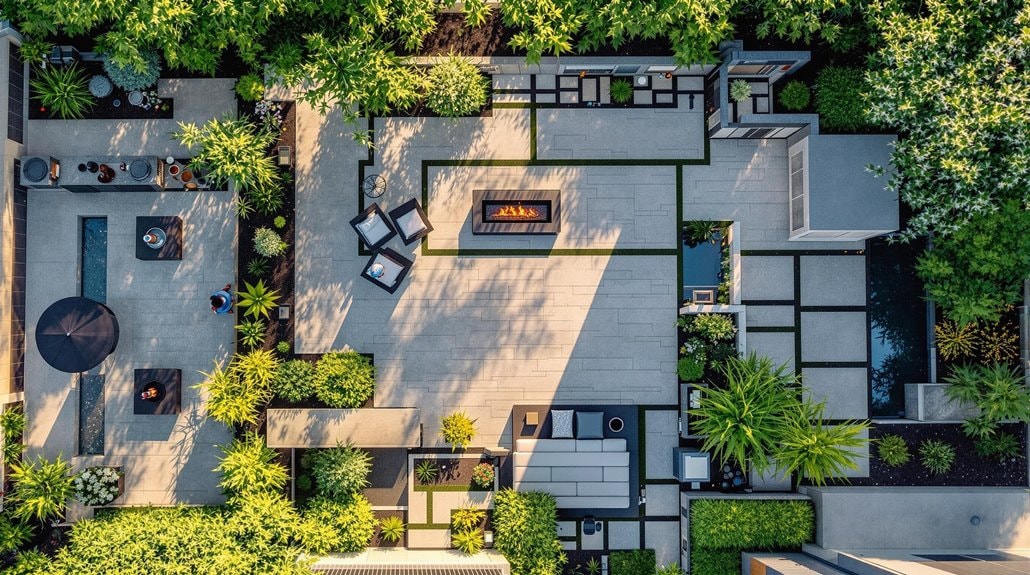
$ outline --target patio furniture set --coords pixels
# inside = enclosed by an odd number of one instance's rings
[[[410,245],[427,236],[434,229],[416,198],[412,198],[386,214],[377,203],[373,203],[349,222],[358,235],[361,242],[373,252],[360,276],[391,294],[396,292],[413,267],[413,261],[385,245],[397,235],[406,245]]]

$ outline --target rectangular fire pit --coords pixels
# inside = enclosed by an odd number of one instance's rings
[[[472,228],[473,234],[556,234],[560,232],[561,211],[560,206],[560,190],[473,190]]]

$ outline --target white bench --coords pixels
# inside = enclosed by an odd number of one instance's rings
[[[516,441],[514,455],[514,486],[516,490],[548,492],[555,496],[558,508],[627,508],[629,504],[629,455],[625,438],[582,440],[570,439],[520,439]]]

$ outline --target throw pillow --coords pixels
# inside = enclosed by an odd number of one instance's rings
[[[552,426],[551,439],[571,439],[574,437],[573,430],[573,410],[551,410],[551,422]]]
[[[576,412],[576,417],[577,439],[603,439],[603,412]]]

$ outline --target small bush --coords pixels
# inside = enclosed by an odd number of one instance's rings
[[[442,419],[440,433],[444,441],[452,445],[452,452],[458,449],[464,449],[468,448],[476,434],[475,420],[471,419],[465,412],[455,412]]]
[[[145,62],[143,68],[138,70],[130,66],[122,66],[109,59],[105,59],[103,67],[112,82],[117,86],[127,91],[141,90],[156,85],[161,69],[159,56],[156,51],[147,51],[141,55]]]
[[[277,352],[283,355],[289,354],[291,350],[291,344],[287,341],[278,341],[275,347]]]
[[[977,345],[975,324],[969,323],[962,325],[946,319],[941,321],[934,326],[936,344],[942,358],[947,361],[951,361],[971,356],[975,352]]]
[[[375,369],[370,360],[354,351],[337,351],[324,354],[316,364],[313,383],[317,398],[328,406],[336,408],[359,408],[373,395],[375,387]]]
[[[262,320],[248,320],[238,324],[234,327],[238,331],[241,344],[251,349],[260,345],[264,341],[266,326]]]
[[[492,488],[494,483],[495,475],[494,466],[490,463],[482,463],[473,468],[472,479],[473,484],[482,488]]]
[[[457,531],[452,534],[452,544],[454,548],[459,550],[468,555],[474,555],[482,551],[485,545],[484,535],[481,530],[475,530]]]
[[[334,448],[312,450],[307,453],[308,465],[311,469],[319,495],[339,501],[345,501],[369,485],[368,477],[371,471],[371,456],[363,450],[347,445]]]
[[[609,557],[609,575],[655,575],[657,567],[655,551],[650,549],[641,549],[630,551],[612,551]]]
[[[284,253],[288,245],[274,230],[264,227],[260,227],[255,231],[254,238],[254,247],[256,252],[261,255],[267,257],[274,257]]]
[[[1000,363],[1015,361],[1019,356],[1019,335],[1014,325],[1006,322],[1001,322],[994,324],[984,325],[979,328],[979,344],[980,354],[983,360]]]
[[[633,96],[633,88],[630,82],[631,81],[619,79],[620,80],[613,80],[610,85],[610,96],[612,101],[616,103],[622,104],[630,102]]]
[[[903,438],[897,435],[889,434],[883,436],[877,441],[879,458],[887,465],[893,467],[901,466],[910,460],[910,456],[907,444]]]
[[[13,465],[20,457],[25,447],[22,441],[23,434],[26,424],[26,418],[23,410],[20,406],[10,405],[0,414],[0,430],[2,430],[3,446],[2,464]]]
[[[955,451],[954,447],[942,441],[932,439],[923,441],[920,446],[919,451],[921,462],[926,469],[935,475],[942,475],[948,472],[951,468],[954,462],[955,456]]]
[[[732,101],[739,103],[744,101],[751,97],[752,91],[751,85],[746,80],[740,79],[735,79],[730,84],[730,97]]]
[[[294,359],[286,362],[278,369],[276,375],[271,384],[272,391],[275,396],[292,403],[299,403],[312,397],[315,393],[313,380],[315,369],[313,364],[305,360]]]
[[[400,541],[404,534],[406,526],[400,516],[389,516],[381,520],[380,525],[380,538],[384,541],[394,543]]]
[[[6,555],[17,551],[31,540],[33,532],[32,527],[28,524],[17,521],[5,514],[0,514],[0,555]],[[6,575],[8,571],[2,571]]]
[[[1017,437],[1009,433],[1000,431],[992,435],[976,441],[974,445],[975,451],[980,457],[1002,461],[1023,457],[1022,447]]]
[[[709,341],[715,343],[722,341],[729,341],[733,339],[736,334],[737,330],[733,323],[731,316],[724,314],[697,314],[688,328],[689,332]]]
[[[741,573],[741,551],[734,549],[720,549],[692,548],[690,559],[691,575],[732,575]]]
[[[64,119],[76,119],[84,117],[85,113],[92,107],[94,100],[88,89],[88,81],[84,73],[75,65],[69,66],[54,66],[44,69],[38,69],[33,71],[34,76],[30,83],[44,108],[50,112],[51,117],[55,116]]]
[[[269,263],[268,259],[261,257],[252,259],[248,262],[247,271],[248,275],[252,278],[259,278],[265,274],[268,270]]]
[[[267,288],[260,278],[255,285],[245,281],[244,283],[245,291],[238,293],[239,298],[238,303],[239,307],[246,308],[245,315],[255,318],[262,317],[268,318],[271,311],[277,304],[279,297],[277,290]]]
[[[468,116],[477,112],[486,104],[489,81],[473,63],[467,59],[453,55],[431,68],[428,75],[429,88],[426,97],[426,103],[429,108],[441,116],[448,117]]]
[[[118,484],[121,473],[113,467],[92,467],[84,470],[74,477],[73,482],[74,492],[73,497],[84,505],[89,506],[100,506],[110,504],[119,494]]]
[[[562,547],[556,532],[557,510],[554,496],[541,492],[518,492],[505,488],[496,494],[493,522],[495,536],[495,548],[510,562],[512,575],[542,575],[559,573],[563,560]]]
[[[867,108],[863,93],[867,86],[864,73],[860,68],[826,67],[819,75],[816,84],[816,107],[822,125],[829,129],[847,132],[859,131],[867,126]]]
[[[466,506],[452,511],[451,518],[451,526],[454,531],[460,531],[478,529],[485,516],[485,510],[474,507]]]
[[[808,86],[802,82],[797,80],[790,80],[779,93],[779,100],[781,105],[786,109],[792,111],[797,111],[804,110],[810,104],[810,90]]]
[[[234,440],[227,446],[221,447],[223,455],[218,466],[215,470],[222,475],[220,486],[231,502],[237,501],[240,497],[259,492],[280,492],[288,481],[288,470],[277,462],[278,456],[276,451],[267,447],[263,437],[255,433],[248,433]]]
[[[811,540],[814,528],[814,512],[810,502],[804,501],[694,500],[690,505],[690,526],[692,542],[699,547],[710,549],[774,549],[796,547]]]
[[[287,223],[285,217],[281,216],[276,216],[273,221],[273,224],[277,229],[281,229],[285,227]]]
[[[436,464],[430,460],[424,460],[419,462],[415,469],[416,477],[421,484],[427,484],[436,481],[439,471],[439,470]]]
[[[255,74],[251,73],[241,76],[237,81],[235,87],[236,94],[245,102],[255,102],[261,100],[265,91],[265,87],[261,78]]]
[[[110,95],[113,90],[113,86],[110,80],[106,77],[102,75],[95,75],[89,80],[88,88],[91,94],[96,98],[104,98]]]
[[[59,456],[53,461],[49,461],[40,456],[34,461],[15,462],[12,466],[12,471],[9,477],[14,486],[13,490],[5,496],[5,504],[11,507],[13,517],[27,522],[31,520],[42,522],[48,519],[63,517],[66,503],[73,493],[73,479],[69,474],[72,466]]]
[[[680,380],[684,382],[695,382],[700,380],[704,374],[704,370],[705,362],[703,357],[699,358],[696,356],[688,356],[679,358],[677,365],[677,372]]]
[[[374,516],[371,504],[362,495],[356,495],[344,502],[323,498],[312,499],[303,513],[303,524],[301,532],[302,543],[308,552],[321,555],[333,552],[345,553],[362,551],[367,547],[373,536],[378,523]]]

